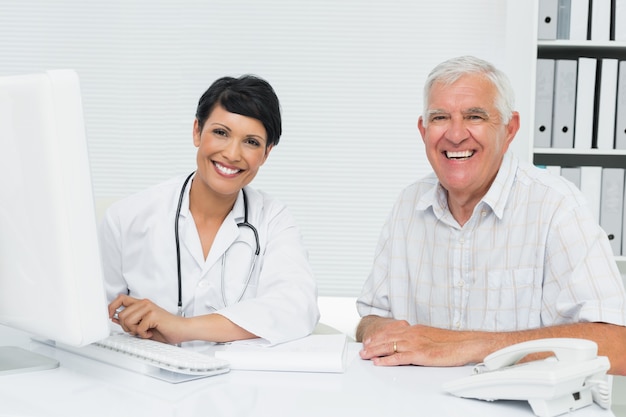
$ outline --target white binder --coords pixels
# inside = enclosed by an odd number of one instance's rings
[[[556,38],[562,40],[569,40],[570,36],[570,25],[571,3],[572,0],[558,0],[557,25],[557,33]]]
[[[615,0],[615,22],[614,20],[615,28],[615,41],[626,41],[626,0]]]
[[[570,34],[569,39],[573,41],[583,41],[588,39],[589,6],[589,0],[571,0],[570,17]]]
[[[557,35],[558,5],[558,0],[539,0],[538,9],[538,39],[543,40],[555,40]]]
[[[618,60],[610,58],[606,58],[602,60],[602,68],[600,84],[600,91],[598,115],[597,144],[598,149],[606,150],[610,150],[614,149],[616,114],[616,101],[618,66]]]
[[[573,183],[576,187],[580,189],[581,185],[581,167],[562,167],[560,173],[562,177]]]
[[[624,200],[624,184],[625,168],[603,168],[602,177],[600,224],[609,237],[609,241],[613,251],[614,255],[619,256],[621,253],[621,246],[623,227],[622,222],[623,218]]]
[[[555,59],[538,59],[536,63],[536,96],[534,142],[536,148],[547,148],[551,147],[553,104]]]
[[[611,9],[611,0],[592,0],[591,21],[591,40],[596,41],[610,41]]]
[[[596,222],[600,222],[601,191],[602,177],[602,166],[581,166],[581,177],[580,175],[581,182],[580,189],[583,194],[589,203]]]
[[[626,256],[626,178],[625,180],[625,185],[623,197],[622,214],[623,214],[622,223],[622,237],[621,256]]]
[[[619,65],[618,86],[617,90],[616,119],[616,138],[615,142],[616,144],[615,148],[618,149],[626,150],[626,61],[620,61]]]
[[[575,149],[583,149],[588,150],[592,148],[594,113],[594,109],[596,81],[596,74],[597,60],[593,58],[579,57],[578,62],[575,119],[574,142]]]
[[[574,140],[574,127],[576,96],[577,68],[577,60],[561,59],[557,59],[555,65],[555,84],[553,113],[552,148],[573,148]]]
[[[561,174],[561,166],[557,165],[547,165],[545,168],[547,171],[554,175],[560,176]]]

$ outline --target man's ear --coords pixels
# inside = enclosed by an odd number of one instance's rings
[[[504,150],[506,151],[514,138],[520,127],[520,117],[518,112],[514,111],[508,123],[505,127],[507,133],[505,141]]]
[[[423,141],[424,141],[425,135],[425,127],[423,123],[423,118],[421,115],[418,119],[418,121],[417,126],[420,133]]]

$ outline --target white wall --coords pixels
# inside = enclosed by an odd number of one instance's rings
[[[283,108],[284,136],[253,184],[288,202],[300,224],[322,295],[356,296],[369,271],[379,230],[400,189],[430,170],[416,126],[422,103],[422,84],[429,70],[442,60],[455,55],[476,54],[504,68],[511,67],[507,41],[507,2],[500,0],[375,1],[357,0],[135,0],[97,1],[3,0],[0,4],[0,75],[32,72],[53,68],[76,68],[81,78],[96,198],[102,201],[118,198],[195,167],[191,130],[197,99],[216,77],[254,72],[273,83]],[[528,96],[528,85],[520,85],[517,93]]]

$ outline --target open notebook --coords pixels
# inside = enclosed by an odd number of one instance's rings
[[[285,371],[342,373],[346,370],[348,338],[343,334],[315,334],[293,341],[271,346],[255,340],[247,341],[240,341],[216,346],[212,349],[216,357],[229,361],[231,369],[240,370]]]

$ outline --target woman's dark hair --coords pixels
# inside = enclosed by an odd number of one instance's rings
[[[215,81],[200,98],[196,112],[196,118],[198,122],[198,127],[201,133],[204,124],[215,107],[219,105],[229,112],[238,114],[259,120],[265,128],[267,136],[267,146],[277,145],[282,133],[280,108],[279,101],[272,87],[267,81],[252,75],[244,75],[238,78],[223,77]]]

